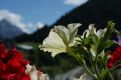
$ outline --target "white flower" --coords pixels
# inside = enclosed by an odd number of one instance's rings
[[[103,29],[100,29],[96,31],[96,27],[95,29],[94,24],[90,24],[88,29],[84,31],[83,36],[82,34],[81,38],[86,38],[91,37],[94,43],[91,45],[90,51],[93,57],[94,56],[95,57],[97,55],[95,54],[97,49],[97,45],[102,37],[104,37],[105,31],[106,33],[107,28]]]
[[[35,66],[30,66],[29,64],[27,65],[26,66],[27,70],[26,68],[26,74],[29,74],[31,79],[32,80],[49,80],[49,78],[47,74],[45,74],[42,72],[38,70],[37,71]]]
[[[81,24],[69,24],[67,27],[67,28],[64,26],[59,25],[61,26],[55,26],[50,32],[48,37],[44,40],[42,45],[38,46],[41,47],[39,48],[45,51],[47,51],[52,52],[52,56],[54,56],[59,53],[66,52],[67,52],[67,49],[72,46],[76,44],[75,38],[76,40],[75,35],[77,34],[78,28]]]
[[[84,31],[83,35],[80,37],[84,38],[85,33],[87,38],[89,36],[92,34],[95,34],[98,38],[102,38],[104,35],[107,29],[108,28],[102,29],[100,29],[96,31],[96,27],[95,29],[94,24],[90,24],[88,29]]]
[[[76,79],[78,78],[74,78],[74,80],[87,80],[88,75],[85,73],[84,73],[79,77],[81,78]]]

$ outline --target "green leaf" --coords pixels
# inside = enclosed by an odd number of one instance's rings
[[[107,29],[105,33],[103,39],[102,37],[102,41],[106,42],[110,37],[112,33],[114,30],[115,23],[112,22],[114,21],[109,21],[107,25]]]
[[[101,38],[97,48],[97,51],[95,51],[99,54],[105,49],[105,45],[106,43],[109,39],[111,35],[114,30],[114,25],[116,24],[111,21],[109,21],[107,27],[106,31],[103,37]]]
[[[106,77],[110,71],[109,69],[103,69],[101,72],[100,76],[100,80],[105,80],[106,78]]]
[[[109,48],[113,45],[117,43],[116,42],[112,40],[107,40],[104,45],[105,48]]]

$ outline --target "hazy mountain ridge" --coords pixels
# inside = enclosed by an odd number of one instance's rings
[[[16,36],[23,34],[24,32],[16,26],[10,23],[10,22],[5,19],[4,19],[0,21],[0,37],[4,39],[11,39],[15,37]]]
[[[42,29],[38,29],[37,31],[32,34],[25,34],[18,36],[14,38],[16,42],[28,42],[26,41],[35,42],[41,42],[48,36],[50,29],[46,24]]]
[[[114,20],[114,21],[116,24],[116,28],[119,30],[121,30],[121,8],[120,10],[121,6],[121,0],[89,0],[88,2],[76,8],[63,16],[55,22],[52,26],[57,25],[66,25],[70,23],[82,23],[82,25],[84,26],[80,27],[79,33],[82,34],[83,31],[89,27],[87,26],[91,23],[95,23],[95,24],[98,29],[106,27],[105,25],[106,25],[109,20]]]
[[[44,29],[39,29],[39,30],[30,35],[26,35],[26,34],[16,38],[17,41],[27,41],[40,42],[44,41],[42,40],[47,37],[51,27],[52,28],[54,27],[52,26],[59,25],[65,25],[65,26],[70,23],[82,23],[82,25],[79,29],[79,34],[82,34],[85,29],[87,29],[89,24],[91,23],[95,23],[95,27],[98,29],[103,28],[105,28],[108,21],[113,19],[116,24],[116,29],[121,30],[121,8],[120,10],[121,6],[121,0],[89,0],[88,2],[74,9],[68,13],[64,15],[53,24],[48,27],[49,26],[42,28]]]

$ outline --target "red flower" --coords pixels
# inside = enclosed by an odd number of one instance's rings
[[[112,68],[120,59],[121,61],[121,46],[119,46],[114,50],[116,51],[113,51],[110,55],[109,53],[110,59],[109,57],[108,62],[107,66],[108,68]]]
[[[30,76],[25,73],[26,67],[26,66],[29,62],[28,61],[24,59],[23,54],[14,48],[13,48],[8,51],[5,50],[5,46],[2,44],[0,44],[0,80],[30,80]]]

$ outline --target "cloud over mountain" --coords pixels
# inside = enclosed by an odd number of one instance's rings
[[[9,22],[22,30],[23,32],[27,33],[31,33],[35,31],[39,28],[42,28],[44,24],[43,24],[40,22],[34,23],[36,24],[30,23],[24,23],[23,21],[23,17],[21,15],[11,12],[7,10],[0,10],[0,21],[4,19],[9,21]]]
[[[71,5],[78,6],[87,2],[89,0],[65,0],[65,2],[64,3],[68,5]]]

